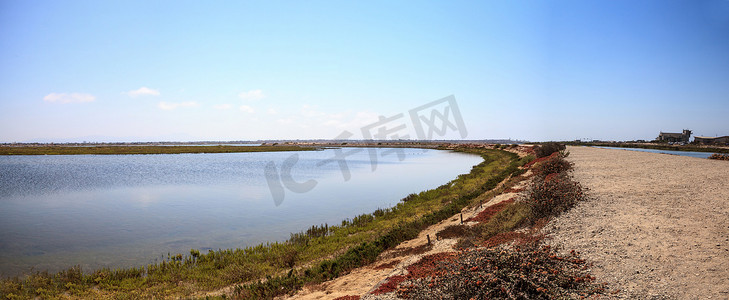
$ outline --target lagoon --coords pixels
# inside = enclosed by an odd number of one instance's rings
[[[713,154],[710,152],[704,152],[682,151],[666,150],[654,149],[638,148],[620,147],[616,147],[596,146],[596,148],[612,149],[625,150],[645,152],[653,153],[668,154],[674,155],[685,156],[700,158],[707,158]]]
[[[188,253],[190,249],[210,250],[246,247],[269,241],[283,241],[289,237],[289,233],[304,230],[314,224],[338,224],[344,219],[394,205],[403,197],[446,183],[482,161],[479,156],[445,151],[419,149],[347,148],[316,151],[200,154],[11,156],[0,156],[0,275],[4,277],[27,274],[31,269],[57,271],[77,264],[87,271],[103,267],[113,268],[139,266],[160,261],[169,254]],[[298,183],[313,179],[317,182],[313,189],[302,193],[285,190],[284,200],[277,206],[272,197],[264,174],[265,166],[272,162],[279,168],[291,155],[298,155],[298,162],[291,168],[291,175]],[[321,163],[327,159],[334,158],[338,151],[353,152],[343,160],[352,178],[346,181],[339,162]]]

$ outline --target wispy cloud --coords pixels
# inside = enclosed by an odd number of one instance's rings
[[[233,105],[231,104],[218,104],[213,106],[214,109],[223,110],[227,110],[233,108]]]
[[[146,96],[144,95],[155,96],[159,96],[160,94],[159,90],[149,88],[142,86],[144,87],[138,88],[140,89],[133,90],[123,93],[131,97]]]
[[[306,118],[315,118],[324,117],[328,114],[313,107],[307,104],[303,104],[305,105],[302,105],[301,114],[303,116]]]
[[[78,103],[91,102],[97,99],[93,95],[85,93],[50,93],[43,98],[44,102],[56,103]]]
[[[276,109],[272,108],[270,108],[267,110],[268,114],[273,115],[277,114],[278,113]]]
[[[179,102],[164,102],[164,101],[158,103],[158,108],[162,109],[163,110],[173,110],[179,107],[194,107],[199,105],[195,102],[193,101]]]
[[[248,113],[253,113],[256,111],[250,106],[246,105],[242,105],[238,108],[242,111]]]
[[[348,129],[350,130],[359,129],[365,126],[369,125],[378,121],[378,114],[372,112],[364,111],[358,112],[348,112],[332,114],[328,114],[325,120],[320,124],[328,127],[334,127],[342,129]]]
[[[291,118],[281,118],[283,119],[278,119],[277,121],[279,124],[286,125],[292,124],[295,121]]]
[[[265,96],[263,93],[263,91],[259,89],[254,89],[256,90],[245,91],[238,94],[239,98],[246,100],[259,100],[264,98]]]

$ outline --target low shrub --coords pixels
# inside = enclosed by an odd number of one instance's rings
[[[550,143],[545,143],[537,147],[536,146],[535,153],[537,158],[540,158],[549,156],[553,153],[558,152],[561,150],[565,150],[566,149],[565,145],[560,144],[552,142],[548,142]]]
[[[546,176],[550,174],[561,173],[565,172],[569,170],[573,167],[573,163],[569,162],[565,160],[563,154],[559,153],[555,153],[551,155],[550,154],[549,158],[536,165],[533,170],[534,173],[539,176]]]
[[[729,154],[721,154],[715,153],[708,157],[709,159],[724,160],[728,160],[729,162]]]
[[[530,221],[534,221],[545,217],[554,216],[570,208],[583,199],[584,197],[583,189],[579,183],[572,180],[570,176],[564,172],[560,173],[553,173],[548,175],[542,180],[536,180],[528,187],[527,192],[523,201],[531,207]]]
[[[461,236],[465,233],[466,229],[464,225],[450,225],[445,228],[437,233],[436,232],[436,236],[440,239],[447,239]]]
[[[573,250],[568,256],[561,256],[548,246],[540,246],[537,241],[520,247],[501,249],[469,249],[458,253],[454,256],[429,258],[425,257],[419,262],[409,267],[410,279],[402,282],[394,289],[400,298],[427,299],[563,299],[587,297],[606,293],[603,285],[593,283],[595,278],[584,268],[586,264]]]

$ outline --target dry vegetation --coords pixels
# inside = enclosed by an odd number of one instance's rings
[[[372,293],[375,298],[389,295],[410,299],[548,299],[597,295],[605,292],[603,286],[593,283],[594,278],[587,269],[587,263],[579,257],[579,253],[572,251],[568,256],[560,256],[557,251],[542,243],[543,235],[539,232],[549,219],[569,209],[584,198],[582,186],[572,180],[568,172],[572,165],[564,159],[568,154],[558,145],[546,145],[536,151],[540,158],[526,165],[533,170],[531,183],[518,199],[510,199],[488,207],[470,219],[475,225],[454,225],[446,227],[437,234],[440,238],[458,237],[459,241],[454,247],[459,251],[432,254],[407,267],[406,275],[395,275],[384,282]]]

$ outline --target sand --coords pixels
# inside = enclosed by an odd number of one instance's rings
[[[589,199],[551,222],[546,229],[551,230],[550,243],[560,246],[565,252],[573,249],[580,252],[584,258],[593,263],[592,272],[598,282],[608,282],[614,298],[669,299],[729,299],[729,162],[662,154],[581,147],[570,147],[568,160],[575,163],[574,178],[589,189]]]
[[[574,249],[592,265],[591,270],[597,282],[607,282],[609,294],[602,298],[631,299],[729,299],[729,162],[654,153],[580,147],[570,147],[568,160],[575,164],[573,175],[588,191],[589,199],[551,221],[544,229],[548,234],[547,242],[566,252]],[[426,243],[426,233],[432,237],[446,226],[460,222],[458,215],[424,230],[418,238],[406,242],[380,256],[377,262],[320,285],[306,287],[291,299],[331,299],[347,295],[357,295],[367,299],[376,298],[385,299],[393,296],[375,297],[366,294],[372,291],[389,276],[404,274],[406,266],[416,262],[424,255],[452,250],[455,239],[434,241],[434,246],[423,253],[403,254],[401,250],[421,246]],[[488,206],[510,198],[516,194],[502,194],[489,201]],[[464,219],[476,214],[483,209],[464,209]],[[388,263],[393,265],[386,268],[376,267]]]

